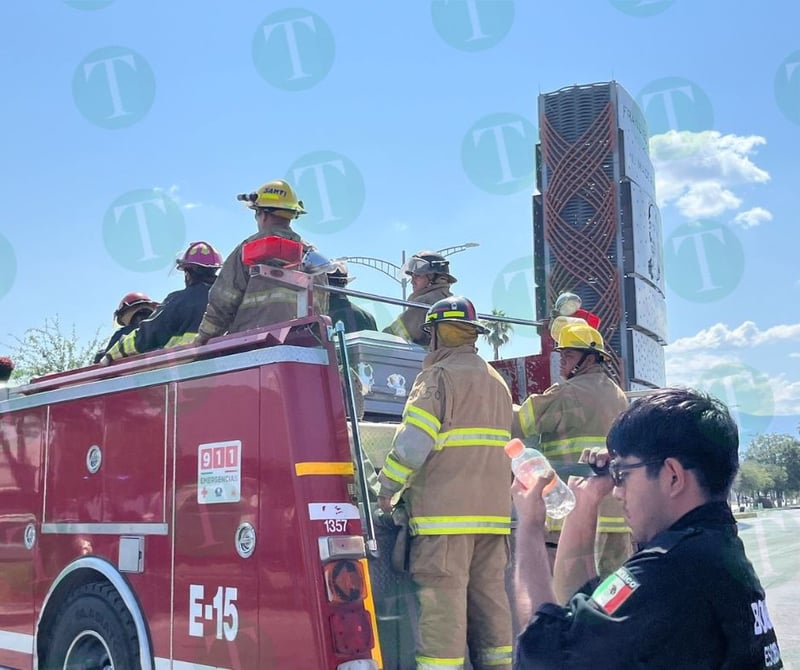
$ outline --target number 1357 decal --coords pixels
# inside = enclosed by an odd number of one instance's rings
[[[204,602],[204,586],[192,584],[190,588],[189,599],[189,636],[203,637],[206,621],[214,623],[216,627],[216,638],[234,641],[238,633],[239,620],[236,602],[238,591],[236,587],[218,587],[215,594],[210,602]]]

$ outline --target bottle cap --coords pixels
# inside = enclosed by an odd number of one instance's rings
[[[518,438],[514,438],[507,442],[504,448],[505,452],[510,458],[514,458],[520,455],[524,450],[524,443]]]

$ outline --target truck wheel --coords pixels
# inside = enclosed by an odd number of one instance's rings
[[[94,582],[80,586],[71,593],[62,607],[57,613],[47,648],[45,662],[39,666],[47,670],[133,670],[141,667],[137,634],[133,618],[117,592],[110,584]]]

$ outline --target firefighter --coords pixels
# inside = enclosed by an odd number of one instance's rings
[[[403,266],[401,270],[410,277],[413,290],[407,300],[431,305],[440,300],[453,295],[449,287],[458,281],[449,271],[449,262],[441,254],[431,251],[420,251],[412,256]],[[430,336],[423,327],[426,315],[424,308],[409,307],[383,331],[401,337],[407,341],[426,346],[430,343]]]
[[[512,434],[539,442],[538,447],[556,468],[576,464],[584,448],[603,448],[612,422],[628,405],[624,392],[609,375],[606,363],[609,359],[601,334],[582,320],[576,319],[563,326],[557,334],[557,350],[560,354],[560,375],[563,381],[554,384],[542,393],[529,396],[515,413]],[[609,495],[601,507],[597,540],[597,557],[600,574],[605,576],[618,567],[631,553],[630,534],[624,520],[621,505]],[[550,519],[548,545],[554,558],[562,521]]]
[[[464,650],[468,641],[472,667],[478,670],[511,669],[512,629],[510,607],[504,584],[510,529],[509,463],[502,448],[508,440],[513,408],[510,393],[502,377],[477,354],[476,339],[487,330],[477,321],[474,305],[464,297],[453,297],[435,302],[428,310],[424,326],[431,335],[430,351],[408,397],[401,422],[379,478],[379,506],[387,515],[392,513],[392,500],[400,490],[407,511],[410,536],[409,572],[416,587],[419,613],[416,659],[417,668],[458,669],[464,668]]]
[[[237,195],[253,212],[259,230],[240,243],[226,259],[217,281],[211,291],[208,306],[199,329],[195,344],[203,344],[211,338],[228,333],[239,332],[297,318],[297,293],[264,277],[257,276],[251,277],[242,257],[242,249],[244,245],[257,239],[274,236],[302,243],[306,251],[312,251],[314,247],[302,241],[300,237],[291,227],[291,222],[307,212],[289,183],[283,180],[275,180],[265,184],[254,193]],[[321,290],[314,294],[314,304],[316,313],[325,313],[327,309],[327,297]],[[324,272],[314,278],[317,283],[327,283]]]
[[[214,283],[218,269],[222,266],[222,257],[212,245],[204,241],[198,241],[190,244],[181,258],[176,261],[176,267],[184,273],[185,288],[169,294],[151,317],[142,321],[136,329],[123,337],[106,354],[100,363],[106,364],[115,360],[156,349],[183,345],[193,342],[197,334],[197,330],[207,306],[210,288]]]
[[[125,295],[120,302],[118,307],[113,316],[119,327],[113,334],[103,350],[98,351],[94,359],[94,363],[99,363],[106,353],[123,337],[134,330],[145,319],[152,315],[159,303],[149,298],[146,294],[138,292],[132,292]]]
[[[511,488],[519,515],[515,552],[515,584],[527,628],[517,639],[517,670],[576,669],[685,668],[776,669],[784,666],[762,587],[746,555],[728,501],[738,467],[738,429],[727,407],[718,400],[696,390],[667,388],[637,400],[618,417],[608,433],[607,450],[587,450],[586,462],[609,463],[610,476],[588,477],[573,484],[577,505],[566,519],[554,577],[547,568],[545,516],[542,492],[548,478],[540,478],[528,491],[516,484]],[[603,582],[598,578],[594,563],[583,559],[592,553],[599,506],[610,492],[623,502],[639,550]]]
[[[366,330],[376,331],[377,327],[374,317],[365,310],[351,302],[347,294],[331,293],[329,297],[329,315],[333,324],[341,320],[346,332],[354,332]],[[344,288],[355,278],[349,276],[346,261],[336,259],[333,263],[334,270],[328,273],[328,285]]]

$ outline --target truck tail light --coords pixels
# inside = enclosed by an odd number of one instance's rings
[[[360,536],[323,536],[318,539],[320,558],[323,562],[333,559],[344,558],[364,558],[366,555],[364,539]]]
[[[367,591],[363,568],[360,562],[352,560],[334,560],[324,565],[324,574],[328,600],[331,604],[342,604],[360,602],[366,598]]]
[[[304,249],[302,243],[275,236],[269,236],[246,243],[242,248],[242,262],[248,266],[261,263],[276,262],[282,267],[295,267],[301,262]]]
[[[373,649],[374,642],[372,626],[368,612],[360,605],[356,607],[339,607],[329,618],[335,652],[341,655],[352,655],[369,653]]]

